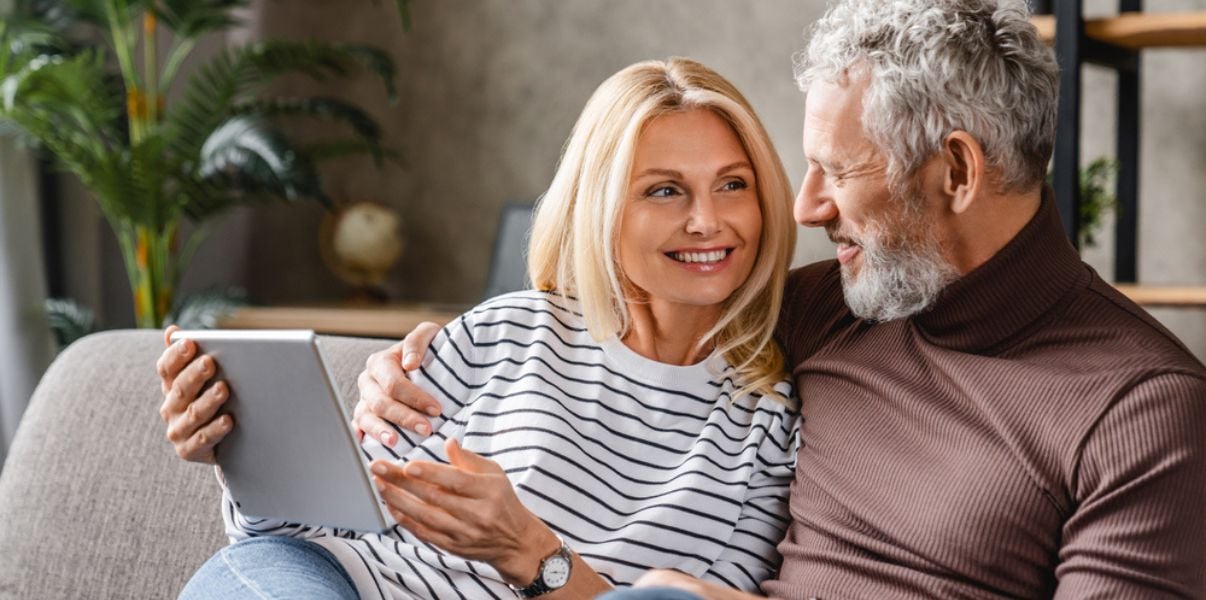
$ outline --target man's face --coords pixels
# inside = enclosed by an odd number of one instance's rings
[[[943,256],[930,203],[919,181],[910,181],[894,194],[889,185],[886,158],[865,134],[861,123],[862,101],[868,77],[852,78],[845,86],[824,82],[813,83],[808,90],[802,144],[809,167],[794,207],[796,220],[806,226],[823,227],[836,246],[847,304],[858,317],[881,321],[905,318],[929,308],[943,287],[958,276],[956,271]]]

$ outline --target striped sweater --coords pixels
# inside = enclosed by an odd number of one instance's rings
[[[665,365],[639,356],[614,337],[597,344],[589,335],[574,301],[538,292],[521,292],[492,299],[452,322],[439,335],[413,379],[442,403],[443,415],[433,422],[434,435],[426,440],[400,430],[400,443],[392,450],[366,438],[365,456],[405,461],[414,458],[447,462],[442,443],[453,436],[466,448],[501,464],[521,500],[612,585],[628,585],[649,568],[673,568],[725,585],[751,590],[776,572],[780,559],[775,549],[787,525],[786,494],[793,476],[798,436],[797,412],[770,398],[751,394],[733,399],[734,383],[718,356],[692,366]],[[240,515],[225,493],[224,515],[232,541],[255,535],[285,535],[309,538],[332,552],[351,575],[362,598],[506,598],[514,595],[490,566],[450,555],[397,527],[385,535],[306,527]],[[789,398],[791,391],[786,381],[777,389]]]

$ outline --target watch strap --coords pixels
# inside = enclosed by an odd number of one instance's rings
[[[546,566],[550,560],[560,557],[564,559],[572,570],[572,554],[567,544],[558,536],[561,546],[553,553],[547,556],[541,561],[535,580],[527,586],[521,588],[516,586],[510,586],[519,598],[535,598],[553,591],[563,586],[551,587],[545,580],[544,575]]]

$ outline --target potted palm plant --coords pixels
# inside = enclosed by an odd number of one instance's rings
[[[205,221],[233,206],[270,199],[327,201],[315,164],[333,157],[365,152],[379,161],[391,154],[382,144],[379,124],[357,105],[332,97],[285,97],[265,95],[265,86],[279,76],[299,73],[319,80],[367,72],[379,78],[392,101],[395,93],[393,61],[382,50],[363,44],[273,40],[222,49],[184,79],[177,76],[202,36],[236,26],[238,12],[249,0],[27,0],[0,23],[0,124],[42,146],[90,189],[120,243],[133,296],[136,321],[139,327],[160,327],[173,305],[177,285],[193,251],[206,233]],[[350,132],[344,137],[304,145],[291,141],[281,128],[282,120],[298,116],[344,122]],[[403,23],[407,26],[406,0],[395,0]],[[178,101],[167,102],[168,93],[179,87]],[[189,235],[181,236],[184,222],[191,224]]]

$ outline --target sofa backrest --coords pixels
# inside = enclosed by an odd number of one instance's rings
[[[160,331],[109,331],[84,338],[62,352],[45,374],[31,400],[0,475],[0,598],[174,598],[192,573],[225,542],[219,508],[220,492],[211,467],[180,462],[164,437],[165,428],[157,412],[162,399],[154,366],[163,345]],[[356,379],[370,353],[388,346],[388,340],[323,337],[321,344],[343,398],[350,405],[356,401]]]

